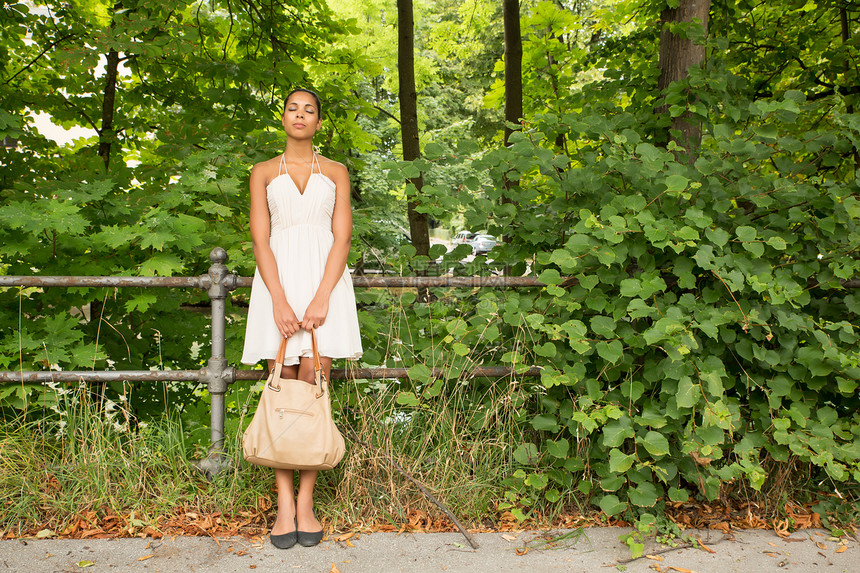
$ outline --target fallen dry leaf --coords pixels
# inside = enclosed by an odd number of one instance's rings
[[[649,559],[657,561],[663,561],[664,559],[665,558],[655,555],[646,554],[645,556],[648,560]]]
[[[527,548],[516,548],[516,553],[518,556],[522,556],[528,553],[529,549]]]
[[[774,532],[781,538],[785,538],[790,535],[789,528],[789,523],[787,519],[779,521],[774,520],[773,525]]]
[[[836,548],[835,553],[841,553],[846,551],[847,550],[847,546],[843,545],[837,549]]]
[[[338,569],[334,563],[332,563],[330,571],[330,573],[340,573],[339,569]]]
[[[774,547],[778,547],[778,545],[772,542],[768,542],[768,544]]]
[[[76,563],[76,565],[80,568],[84,568],[92,566],[96,564],[92,561],[84,560]]]
[[[667,569],[670,570],[678,571],[680,573],[697,573],[696,571],[684,568],[681,568],[672,566],[668,566]]]
[[[353,548],[351,547],[355,547],[354,546],[350,540],[347,540],[346,543],[347,546]]]
[[[508,534],[504,534],[500,536],[507,541],[510,542],[516,541],[517,537],[518,536]]]
[[[704,550],[712,554],[716,554],[716,551],[710,548],[704,544],[701,540],[697,540],[699,546]]]
[[[151,554],[139,558],[136,560],[140,561],[144,561],[153,557],[155,555]]]
[[[779,557],[779,554],[772,552],[768,551],[764,551],[763,553],[770,556],[775,558]]]
[[[820,549],[824,550],[828,549],[827,545],[823,543],[819,542],[816,542],[816,546]]]
[[[341,542],[345,541],[349,539],[355,535],[355,534],[354,530],[353,532],[349,532],[341,535],[335,538],[335,541]]]
[[[730,524],[724,521],[709,525],[711,529],[719,530],[723,531],[724,534],[728,535],[730,532]]]

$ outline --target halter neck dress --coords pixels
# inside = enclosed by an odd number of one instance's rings
[[[276,259],[280,280],[290,306],[301,321],[322,280],[328,255],[333,245],[332,216],[336,199],[336,184],[321,172],[317,158],[314,153],[310,177],[302,193],[288,173],[285,157],[281,156],[278,174],[267,186],[267,200],[270,217],[270,245]],[[362,353],[354,290],[349,270],[345,269],[329,297],[329,309],[324,324],[316,329],[318,348],[321,356],[336,358],[358,359]],[[263,359],[275,359],[282,337],[274,322],[271,296],[257,268],[252,283],[242,363],[254,364]],[[300,356],[312,357],[310,332],[301,329],[288,338],[284,364],[298,364]]]

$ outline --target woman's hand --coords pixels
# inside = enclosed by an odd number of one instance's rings
[[[285,300],[278,303],[273,303],[273,315],[276,326],[283,336],[286,338],[296,333],[299,329],[300,325],[296,315],[288,303]]]
[[[309,331],[324,324],[328,310],[328,299],[319,296],[315,296],[308,306],[305,312],[301,324],[301,328]]]

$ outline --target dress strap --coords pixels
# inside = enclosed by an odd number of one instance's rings
[[[283,167],[285,175],[287,172],[287,166],[285,156],[285,151],[281,156],[281,157],[279,165],[278,176],[282,175],[281,174],[281,167]]]
[[[314,173],[314,166],[316,166],[316,171],[317,173],[321,173],[321,169],[318,161],[316,152],[311,152],[313,153],[313,157],[311,167],[311,173]]]

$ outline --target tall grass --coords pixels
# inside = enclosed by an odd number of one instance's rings
[[[443,513],[391,464],[390,458],[421,483],[466,523],[479,523],[494,515],[505,488],[501,481],[510,474],[514,446],[523,442],[512,397],[520,392],[519,382],[512,377],[478,383],[455,372],[455,360],[443,341],[417,352],[414,309],[397,294],[384,301],[389,316],[376,334],[388,344],[382,360],[441,368],[444,375],[428,398],[421,385],[409,380],[335,382],[333,386],[334,413],[347,441],[347,453],[338,468],[320,474],[317,487],[317,514],[339,530],[352,524],[403,523],[414,509],[435,520]],[[230,412],[241,419],[229,421],[225,449],[230,464],[209,483],[192,465],[200,450],[177,415],[137,424],[122,402],[112,402],[81,386],[71,390],[57,389],[58,406],[43,416],[28,415],[0,422],[0,531],[32,530],[37,527],[60,532],[79,515],[94,511],[102,515],[135,515],[135,520],[156,526],[159,516],[176,514],[177,510],[235,515],[246,511],[273,520],[274,480],[271,470],[248,465],[241,456],[241,435],[255,406],[258,393],[236,388],[233,398],[243,402]],[[417,404],[398,403],[398,394],[405,389],[421,397]],[[471,355],[468,363],[477,365],[492,357]]]
[[[155,525],[159,516],[174,514],[178,508],[211,511],[232,505],[219,488],[207,483],[187,459],[193,448],[186,440],[180,420],[165,418],[137,426],[120,406],[94,398],[92,392],[80,388],[62,393],[57,413],[37,418],[23,416],[0,423],[0,497],[4,506],[0,516],[0,531],[12,532],[43,528],[59,533],[79,516],[94,511],[100,516],[127,516],[133,512],[137,522]]]
[[[121,410],[109,411],[86,390],[78,389],[66,396],[62,415],[26,421],[22,418],[0,422],[0,532],[21,532],[46,529],[59,533],[84,514],[95,511],[100,517],[132,514],[141,523],[158,527],[159,517],[173,515],[178,511],[235,515],[241,512],[265,513],[270,524],[274,517],[275,485],[271,470],[246,464],[241,456],[241,430],[228,437],[226,447],[230,465],[209,483],[192,464],[197,446],[188,441],[181,420],[167,417],[142,425],[127,424]],[[466,384],[456,383],[429,407],[406,408],[396,403],[397,383],[377,383],[369,393],[367,385],[356,381],[338,384],[334,401],[348,405],[336,414],[347,441],[347,453],[338,468],[320,474],[317,487],[317,513],[336,529],[345,529],[353,524],[404,523],[410,510],[418,510],[432,518],[441,516],[441,511],[389,463],[388,455],[466,522],[478,523],[494,512],[494,506],[502,491],[501,481],[510,463],[512,424],[505,422],[510,418],[509,401],[504,400],[506,381],[491,384],[488,401],[498,405],[496,411],[483,411],[477,423],[467,407],[473,399]],[[354,441],[354,437],[375,447],[368,448]]]

